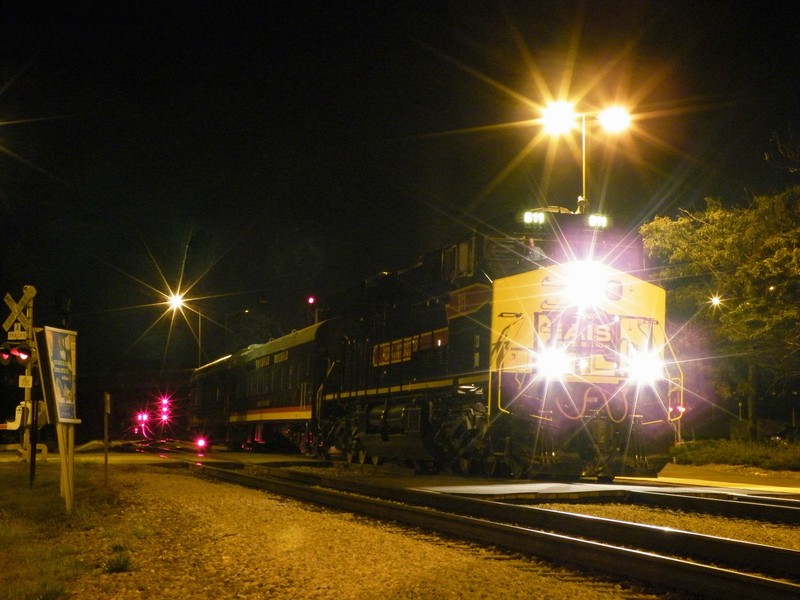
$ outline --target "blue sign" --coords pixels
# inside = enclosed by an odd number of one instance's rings
[[[48,327],[44,327],[44,331],[48,354],[53,394],[57,417],[59,423],[79,423],[76,412],[76,382],[77,378],[76,365],[76,332]]]

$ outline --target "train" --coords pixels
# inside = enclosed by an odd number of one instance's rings
[[[390,461],[453,472],[535,478],[593,478],[607,482],[622,474],[653,474],[648,442],[673,435],[683,413],[683,375],[667,339],[665,290],[649,279],[639,236],[613,229],[603,215],[550,206],[527,210],[500,224],[479,226],[447,246],[425,254],[408,268],[382,272],[365,279],[353,297],[311,324],[281,337],[249,346],[196,369],[191,377],[190,431],[235,449],[256,449],[280,440],[314,456],[337,456],[351,462],[376,464]]]

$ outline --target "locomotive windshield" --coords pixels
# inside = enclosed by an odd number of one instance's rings
[[[498,238],[486,237],[484,241],[484,247],[483,256],[485,264],[485,269],[490,278],[494,279],[527,271],[551,261],[541,240],[538,241],[531,237],[510,238],[506,237]]]

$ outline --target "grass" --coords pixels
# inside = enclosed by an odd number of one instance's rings
[[[734,440],[710,440],[706,441],[690,441],[672,448],[670,452],[675,462],[679,464],[694,465],[719,464],[751,466],[768,470],[785,471],[800,471],[800,443],[777,445],[769,445],[762,442],[754,442]]]
[[[68,535],[73,532],[102,528],[104,519],[119,507],[119,493],[113,486],[105,487],[99,483],[104,480],[95,465],[75,465],[75,499],[72,514],[67,514],[64,500],[60,495],[60,468],[57,462],[37,463],[36,476],[31,487],[28,462],[1,462],[0,467],[0,565],[0,598],[27,600],[56,600],[67,597],[67,585],[83,573],[96,567],[81,561],[79,549],[71,545]],[[120,544],[110,546],[110,557],[102,566],[108,572],[131,571],[134,567],[130,551]],[[112,537],[113,532],[102,532]]]
[[[114,551],[104,564],[103,568],[106,573],[113,573],[128,572],[134,570],[134,566],[131,554],[127,551]]]

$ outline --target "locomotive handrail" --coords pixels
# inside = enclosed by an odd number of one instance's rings
[[[676,397],[675,412],[677,416],[672,417],[672,411],[668,411],[668,419],[670,422],[679,420],[684,415],[684,385],[683,387],[684,376],[679,361],[665,332],[664,331],[665,347],[669,352],[672,358],[671,362],[664,361],[668,382],[668,391],[667,396],[669,409],[673,408],[673,397]],[[677,374],[671,374],[670,370],[677,371]]]
[[[492,407],[495,406],[495,398],[497,409],[504,413],[510,414],[510,412],[502,407],[502,385],[503,364],[505,361],[506,352],[501,355],[501,349],[510,345],[509,341],[501,341],[505,337],[505,333],[512,325],[508,325],[501,333],[497,343],[492,351],[494,356],[490,357],[489,366],[488,402],[487,407],[488,414],[490,421]],[[497,389],[495,394],[495,387],[493,384],[493,377],[497,377]],[[493,370],[492,365],[496,359],[498,362]]]

